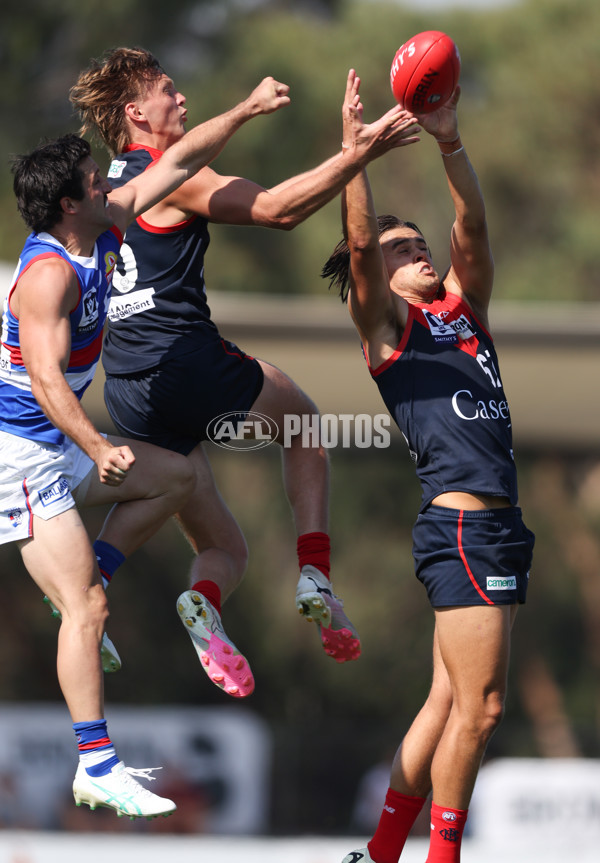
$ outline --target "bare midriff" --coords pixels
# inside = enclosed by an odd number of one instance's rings
[[[504,508],[509,508],[511,505],[509,499],[503,496],[498,496],[476,495],[469,493],[456,491],[443,493],[435,497],[431,502],[433,505],[460,510],[480,510]]]

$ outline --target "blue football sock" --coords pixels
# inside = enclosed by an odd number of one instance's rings
[[[126,558],[117,548],[102,540],[95,540],[93,547],[102,577],[103,585],[105,589],[109,585],[116,570],[123,563]]]

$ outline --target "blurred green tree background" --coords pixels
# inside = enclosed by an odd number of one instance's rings
[[[392,104],[388,69],[398,45],[422,29],[443,29],[458,42],[462,60],[461,129],[485,193],[497,269],[497,295],[503,299],[599,301],[600,293],[598,230],[600,115],[600,6],[593,0],[529,0],[495,9],[423,13],[394,2],[270,0],[117,0],[54,0],[5,0],[0,15],[0,153],[0,260],[15,261],[25,236],[12,196],[9,156],[33,148],[41,138],[78,130],[67,99],[68,88],[89,59],[116,45],[143,45],[154,52],[187,98],[191,124],[236,104],[268,73],[290,85],[291,106],[247,125],[214,164],[221,173],[247,176],[268,187],[325,159],[340,148],[340,107],[348,68],[360,73],[366,120],[375,119]],[[258,687],[248,704],[270,723],[275,742],[272,832],[342,832],[349,829],[353,797],[360,774],[393,749],[423,700],[429,684],[432,614],[412,570],[411,529],[418,506],[419,490],[404,446],[382,451],[332,451],[332,504],[333,576],[364,642],[361,661],[339,666],[323,655],[313,628],[297,619],[293,599],[297,574],[293,525],[281,486],[278,452],[267,450],[249,457],[210,450],[217,481],[249,540],[249,573],[226,607],[228,632],[251,659]],[[600,755],[600,452],[556,452],[538,448],[518,453],[522,507],[538,539],[528,605],[518,614],[506,720],[490,746],[489,755]],[[190,551],[172,523],[125,564],[111,587],[111,632],[125,662],[124,670],[105,681],[108,702],[221,704],[227,699],[206,680],[174,611],[175,598],[186,586]],[[290,234],[214,226],[207,266],[208,290],[314,293],[326,290],[318,272],[340,234],[339,204],[336,200]],[[0,600],[4,609],[0,656],[0,697],[7,701],[59,700],[55,669],[56,628],[11,546],[0,546]],[[446,256],[450,206],[442,172],[429,172],[431,141],[425,140],[405,170],[401,150],[372,165],[370,174],[380,212],[395,211],[423,225],[437,260]],[[90,533],[98,531],[103,513],[88,514]],[[108,166],[108,155],[97,149],[99,163]]]

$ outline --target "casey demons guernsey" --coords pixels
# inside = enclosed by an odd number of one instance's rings
[[[209,244],[207,221],[203,217],[195,216],[178,224],[162,228],[151,225],[140,217],[128,227],[115,274],[109,316],[109,326],[103,353],[103,363],[107,373],[113,375],[137,373],[155,367],[163,361],[198,349],[204,342],[221,339],[210,317],[204,281],[204,257]],[[152,166],[162,155],[161,151],[133,144],[112,161],[107,179],[115,189]]]
[[[497,359],[492,339],[460,297],[441,288],[441,298],[429,304],[409,303],[409,314],[404,334],[394,354],[378,368],[370,370],[388,409],[407,441],[422,488],[422,509],[442,492],[455,491],[507,497],[514,506],[517,502],[517,482],[512,447],[511,419],[499,372]]]
[[[31,390],[31,381],[22,358],[19,334],[19,321],[11,311],[11,298],[20,277],[36,262],[51,257],[60,257],[73,268],[79,284],[79,296],[77,304],[70,312],[71,350],[65,377],[73,392],[80,399],[92,380],[101,354],[103,329],[107,316],[111,282],[122,237],[117,228],[113,227],[97,239],[92,257],[73,256],[49,233],[30,234],[25,244],[4,307],[2,322],[2,342],[0,352],[0,429],[11,434],[50,444],[61,444],[65,436],[50,421],[39,406]]]

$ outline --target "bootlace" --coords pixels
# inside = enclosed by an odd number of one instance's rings
[[[123,775],[123,779],[127,785],[135,789],[138,794],[142,794],[144,796],[152,796],[151,792],[137,781],[134,777],[146,779],[149,781],[155,781],[156,777],[150,775],[151,772],[162,769],[162,767],[148,768],[135,768],[127,766],[124,766],[125,775]]]

